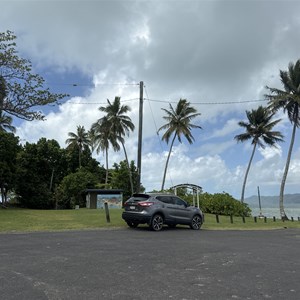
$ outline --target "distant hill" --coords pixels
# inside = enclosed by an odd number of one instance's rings
[[[286,194],[284,197],[284,206],[287,207],[291,207],[300,206],[300,193],[296,193],[298,194]],[[277,207],[279,202],[279,195],[277,196],[260,196],[261,202],[262,207]],[[255,205],[257,207],[259,202],[258,195],[254,196],[253,194],[253,196],[246,198],[245,197],[245,202],[251,206]]]

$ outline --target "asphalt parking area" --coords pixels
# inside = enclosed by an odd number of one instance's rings
[[[144,227],[135,229],[128,229],[12,234],[0,234],[0,299],[16,299],[123,299],[256,299],[300,299],[300,278],[299,274],[300,264],[299,252],[300,246],[300,230],[244,231],[213,231],[205,230],[195,231],[188,229],[165,229],[160,232],[153,232]]]

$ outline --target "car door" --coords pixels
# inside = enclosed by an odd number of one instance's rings
[[[164,206],[163,209],[166,221],[167,220],[174,221],[176,218],[177,213],[177,209],[175,203],[174,204],[174,199],[170,196],[162,195],[164,196],[157,196],[157,199],[162,202],[163,202]]]
[[[176,212],[176,218],[179,223],[187,223],[190,221],[191,215],[190,210],[187,205],[187,203],[178,197],[174,196],[172,196],[173,200],[175,205],[174,205]]]

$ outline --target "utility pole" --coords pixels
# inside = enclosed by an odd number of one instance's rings
[[[138,154],[137,161],[138,175],[136,191],[138,193],[140,192],[141,180],[141,168],[142,150],[142,141],[143,113],[143,81],[141,81],[140,84],[140,89],[139,108],[139,123],[138,142]]]

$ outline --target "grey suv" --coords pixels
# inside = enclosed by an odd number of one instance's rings
[[[133,194],[133,196],[124,203],[124,212],[122,213],[122,217],[129,226],[134,228],[141,224],[147,224],[155,231],[160,231],[165,223],[170,227],[174,227],[178,224],[189,225],[192,229],[199,230],[204,220],[204,216],[202,212],[199,208],[190,205],[176,195],[168,194],[161,194],[148,193],[144,194]]]

